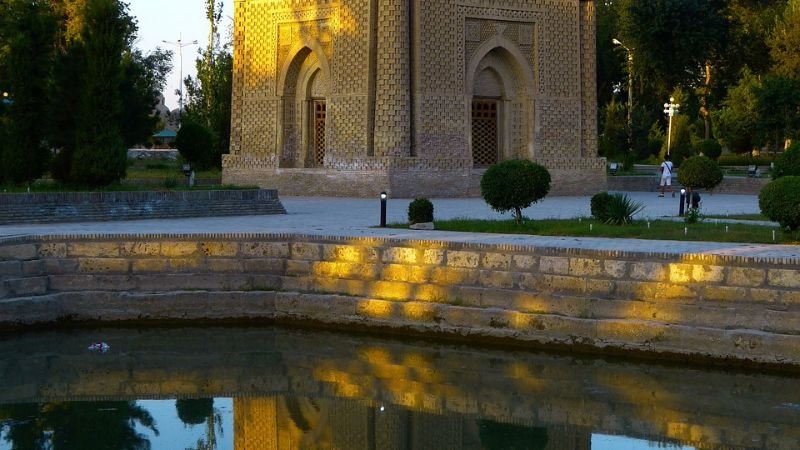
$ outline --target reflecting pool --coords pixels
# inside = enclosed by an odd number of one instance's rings
[[[474,347],[426,341],[395,339],[273,327],[195,327],[191,328],[84,329],[0,335],[0,450],[187,449],[251,450],[260,449],[446,449],[633,450],[657,448],[690,449],[800,449],[800,379],[794,377],[713,370]]]

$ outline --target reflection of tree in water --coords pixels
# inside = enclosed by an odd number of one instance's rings
[[[481,420],[479,424],[481,443],[486,450],[543,450],[548,445],[548,434],[546,428],[528,427],[510,424],[496,422],[488,420]]]
[[[135,431],[137,423],[151,430],[154,434],[158,435],[153,418],[147,410],[138,406],[135,402],[116,401],[114,402],[73,402],[20,405],[5,407],[4,411],[11,421],[3,427],[8,429],[6,440],[12,443],[12,450],[148,450],[152,447],[146,436]]]
[[[222,417],[220,412],[213,408],[213,399],[178,399],[176,402],[176,408],[178,416],[183,423],[191,426],[206,423],[206,429],[205,438],[198,439],[195,447],[186,449],[187,450],[215,450],[217,447],[217,433],[222,434]]]

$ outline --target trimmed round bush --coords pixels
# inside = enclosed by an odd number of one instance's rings
[[[707,139],[697,142],[694,146],[694,151],[697,155],[701,154],[711,159],[716,161],[720,156],[722,152],[722,146],[716,140],[712,139]]]
[[[511,211],[517,223],[522,221],[522,209],[526,208],[544,198],[550,190],[551,178],[549,171],[543,166],[528,160],[509,160],[491,166],[484,174],[481,179],[481,193],[483,198],[492,209],[502,213]]]
[[[596,219],[602,222],[606,221],[608,217],[607,213],[608,211],[608,204],[612,196],[607,192],[601,192],[596,194],[592,197],[590,201],[590,205],[591,215]]]
[[[705,156],[694,156],[684,161],[678,172],[678,181],[683,185],[691,189],[706,189],[711,190],[721,182],[723,178],[723,172],[717,163],[713,160]]]
[[[759,195],[759,205],[761,212],[771,220],[779,223],[782,228],[788,228],[791,230],[797,230],[800,226],[800,176],[785,176],[771,182],[762,189]]]
[[[795,142],[776,159],[774,163],[774,169],[772,172],[772,178],[775,180],[782,177],[789,176],[800,176],[800,142]]]
[[[182,124],[175,141],[175,146],[183,158],[194,165],[197,169],[204,170],[212,167],[214,154],[213,145],[213,136],[210,130],[202,124],[187,121]]]
[[[408,220],[409,224],[426,223],[433,222],[434,207],[431,201],[426,198],[417,198],[410,203],[408,209]]]

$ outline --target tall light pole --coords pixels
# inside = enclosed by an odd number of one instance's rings
[[[628,85],[627,121],[628,153],[629,157],[632,153],[632,118],[633,96],[633,50],[625,45],[617,38],[612,39],[612,43],[624,49],[626,53],[627,59]]]
[[[179,97],[179,117],[183,116],[182,115],[183,105],[183,83],[182,70],[183,66],[182,59],[182,49],[185,47],[198,44],[198,40],[192,40],[194,41],[184,43],[180,34],[177,41],[172,41],[162,40],[163,43],[168,44],[175,46],[178,50],[179,56],[179,91],[178,89]]]
[[[664,104],[664,113],[668,115],[669,119],[668,130],[668,140],[667,155],[670,155],[671,139],[672,118],[677,115],[679,110],[680,104],[674,104],[675,99],[672,97],[670,97],[669,102]]]

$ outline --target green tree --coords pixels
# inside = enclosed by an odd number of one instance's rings
[[[197,78],[186,77],[185,84],[188,102],[184,116],[186,120],[203,124],[211,131],[213,139],[213,165],[217,167],[221,166],[221,155],[228,152],[230,141],[231,102],[233,62],[229,42],[223,43],[219,35],[219,26],[222,15],[222,3],[215,0],[206,0],[206,11],[210,31],[209,44],[200,58],[196,59]]]
[[[749,69],[745,69],[738,83],[729,89],[721,108],[713,113],[714,133],[730,150],[739,153],[752,151],[754,145],[758,122],[757,101],[755,93],[761,82]]]
[[[213,147],[213,136],[211,132],[204,124],[191,121],[187,121],[184,119],[183,123],[177,134],[175,145],[182,157],[194,165],[197,169],[204,170],[208,169],[214,166],[214,161],[216,154]]]
[[[620,155],[624,155],[628,150],[627,115],[626,107],[613,99],[603,108],[604,114],[603,127],[599,142],[599,147],[600,155],[610,159],[615,159]]]
[[[729,23],[724,14],[725,2],[721,0],[623,0],[620,17],[620,30],[627,45],[635,50],[634,68],[637,75],[653,94],[667,99],[672,89],[679,86],[698,88],[699,106],[698,111],[704,121],[706,138],[710,137],[709,112],[712,108],[709,98],[713,81],[713,71],[724,53],[729,31]]]
[[[716,187],[723,179],[723,174],[718,164],[713,160],[704,156],[694,156],[684,161],[678,173],[678,181],[691,190],[700,189],[706,189],[710,190]]]
[[[770,48],[770,53],[775,63],[773,70],[778,75],[791,78],[800,79],[800,36],[800,0],[788,0],[782,15],[777,21],[776,27],[768,40],[768,44]]]
[[[124,53],[122,63],[122,80],[120,86],[121,101],[124,118],[120,123],[121,131],[126,147],[144,143],[151,137],[158,123],[158,117],[151,114],[158,100],[158,96],[166,84],[166,77],[171,68],[172,52],[158,49],[146,55],[138,50],[129,50]]]
[[[551,176],[546,168],[529,160],[509,160],[491,166],[484,174],[481,179],[481,193],[483,198],[492,209],[499,212],[513,211],[513,215],[517,223],[522,223],[522,209],[526,208],[544,198],[550,190]]]
[[[756,111],[758,115],[758,121],[756,127],[760,144],[770,147],[776,152],[783,149],[787,139],[797,138],[800,133],[800,79],[794,79],[777,76],[769,76],[764,78],[762,84],[755,89],[756,105]]]
[[[122,107],[121,88],[123,77],[123,53],[128,47],[128,41],[135,32],[135,25],[126,12],[125,5],[115,0],[88,0],[85,12],[85,24],[82,36],[82,43],[85,49],[86,63],[83,88],[77,112],[76,145],[70,170],[70,178],[74,181],[94,186],[103,186],[119,180],[125,176],[127,161],[127,151],[120,127]]]
[[[7,137],[0,156],[0,178],[15,185],[31,181],[42,175],[45,170],[49,154],[44,138],[45,134],[41,122],[48,99],[46,88],[52,63],[52,42],[55,30],[55,22],[46,3],[42,1],[18,0],[9,0],[0,6],[0,14],[4,18],[0,22],[0,40],[5,43],[3,51],[3,77],[11,100],[5,107],[8,111],[4,126]]]

